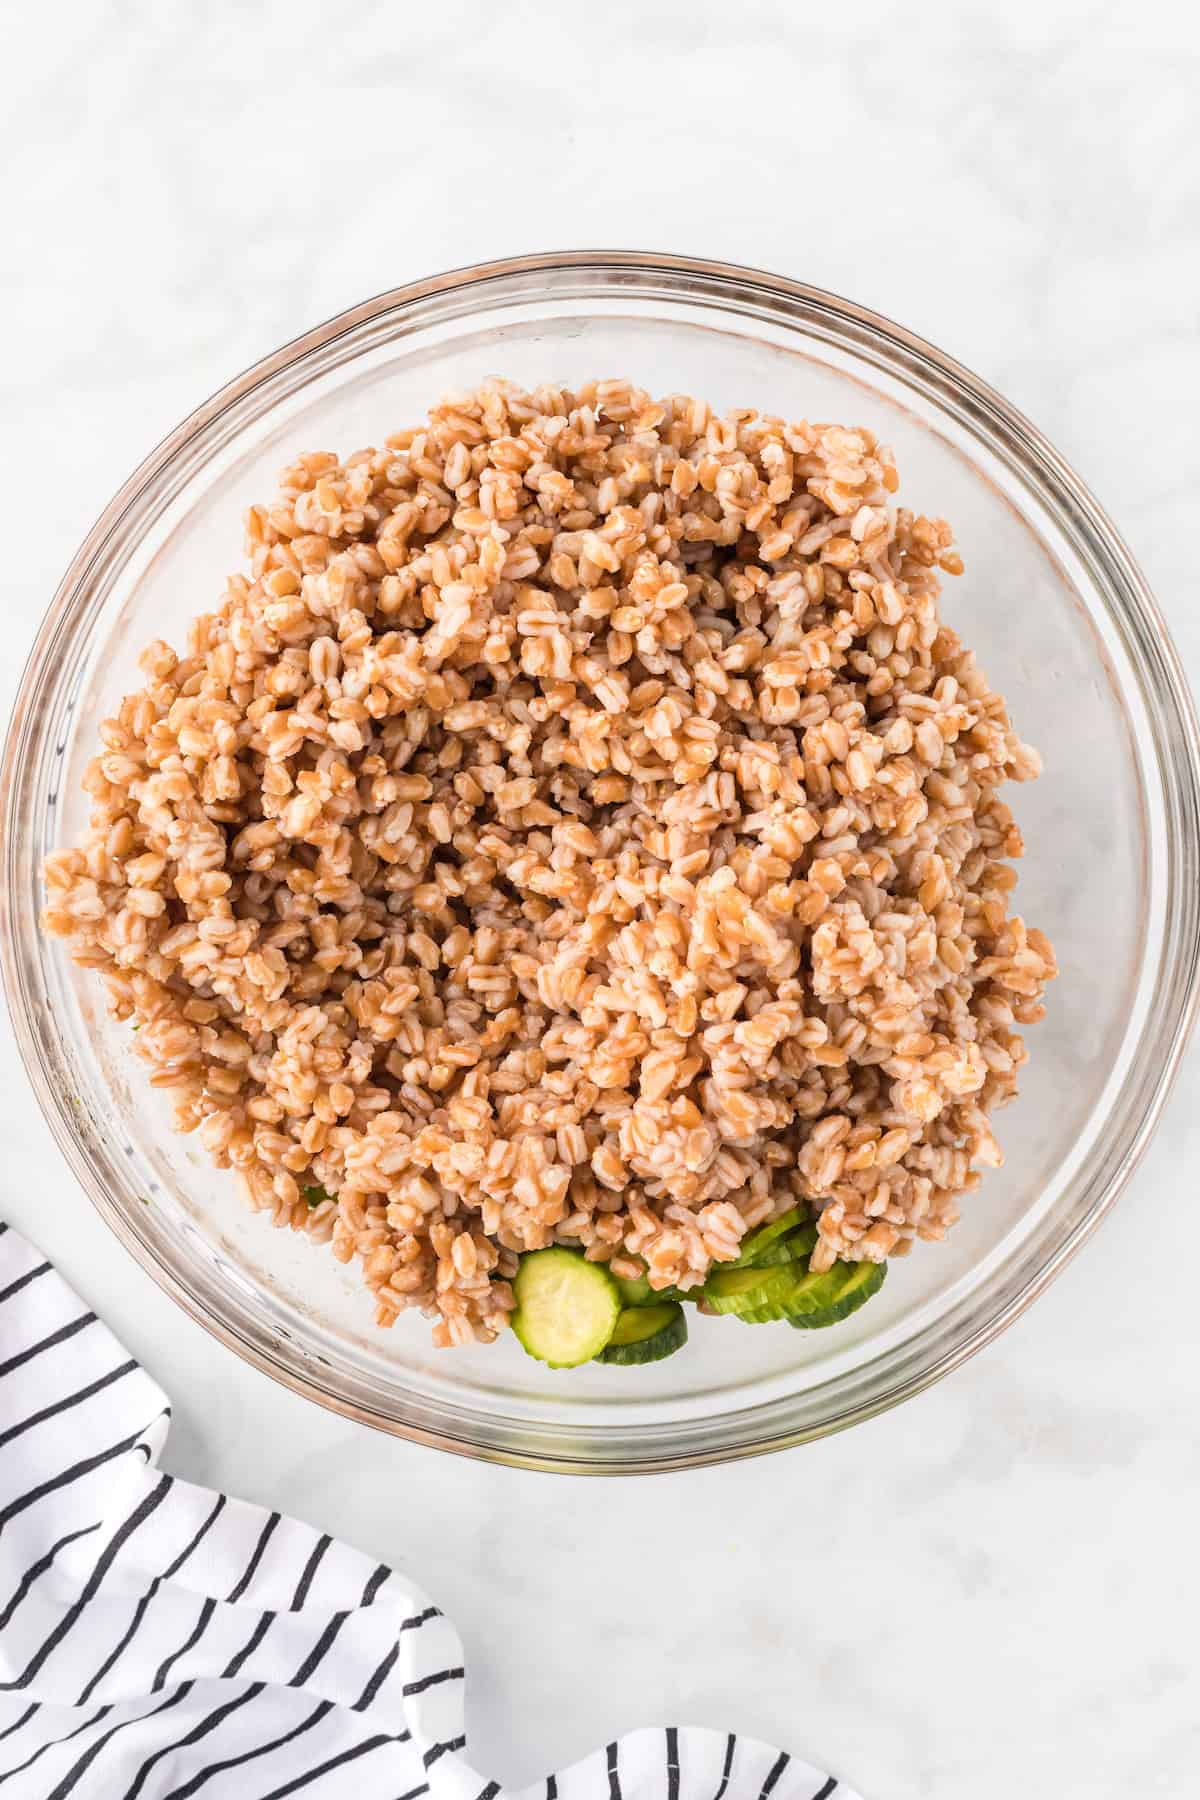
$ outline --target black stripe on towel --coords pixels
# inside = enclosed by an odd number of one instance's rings
[[[109,1704],[99,1708],[93,1715],[62,1735],[44,1742],[22,1763],[6,1771],[0,1779],[6,1781],[13,1776],[22,1773],[38,1761],[48,1751],[71,1741],[83,1732],[101,1721],[113,1709]]]
[[[96,1316],[92,1311],[87,1311],[30,1347],[14,1355],[0,1365],[0,1377],[4,1377],[48,1350],[67,1340],[96,1321]]]
[[[419,1797],[429,1793],[429,1784],[426,1783],[406,1792],[399,1800],[419,1800]]]
[[[552,1774],[547,1777],[546,1784],[546,1800],[558,1800],[558,1790],[556,1775]]]
[[[246,1570],[227,1597],[227,1603],[235,1603],[240,1599],[251,1581],[273,1533],[280,1523],[281,1515],[276,1511],[272,1511],[261,1533]]]
[[[380,1688],[397,1662],[399,1654],[399,1644],[394,1643],[368,1681],[360,1698],[353,1705],[352,1710],[360,1712],[365,1710],[374,1700]]]
[[[829,1777],[811,1800],[829,1800],[839,1784],[835,1778]]]
[[[670,1727],[665,1730],[666,1744],[666,1760],[668,1783],[668,1800],[678,1800],[680,1783],[680,1770],[678,1756],[678,1732],[676,1727]]]
[[[0,1742],[20,1729],[40,1708],[40,1703],[34,1702],[26,1710],[15,1722],[0,1732]]]
[[[281,1736],[232,1758],[208,1765],[182,1786],[171,1789],[161,1800],[187,1800],[214,1775],[242,1765],[283,1747],[315,1726],[334,1707],[331,1701],[323,1701],[302,1722]],[[124,1800],[136,1800],[136,1788]],[[256,1684],[256,1691],[261,1691],[262,1684]]]
[[[294,1687],[303,1687],[329,1650],[350,1615],[347,1611],[340,1611],[332,1616],[317,1641],[287,1685]]]
[[[328,1534],[322,1534],[317,1543],[304,1569],[297,1585],[292,1603],[291,1610],[300,1610],[305,1603],[317,1570],[332,1541]]]
[[[211,1733],[233,1713],[254,1700],[264,1689],[265,1683],[254,1683],[240,1696],[223,1704],[207,1715],[182,1738],[173,1744],[162,1746],[144,1761],[124,1800],[136,1800],[152,1768],[165,1757],[172,1756],[178,1750],[192,1745]],[[194,1685],[190,1682],[183,1685],[189,1689]]]
[[[490,1781],[481,1791],[476,1800],[495,1800],[500,1791],[500,1784],[496,1781]]]
[[[403,1697],[411,1697],[437,1685],[453,1680],[463,1679],[465,1675],[464,1667],[452,1667],[427,1675],[404,1685],[402,1691]]]
[[[18,1293],[35,1280],[49,1271],[51,1265],[44,1261],[16,1278],[0,1291],[0,1304]]]
[[[401,1632],[412,1629],[419,1628],[434,1618],[441,1616],[440,1608],[431,1605],[419,1614],[407,1617],[401,1624],[399,1628]]]
[[[0,1448],[33,1427],[59,1415],[88,1399],[138,1368],[137,1362],[131,1359],[81,1389],[48,1405],[0,1434]]]
[[[84,1476],[137,1446],[147,1448],[139,1442],[154,1421],[152,1419],[147,1426],[118,1443],[79,1462],[10,1503],[0,1514],[0,1528],[41,1499]]]
[[[450,1740],[435,1744],[423,1753],[424,1766],[427,1771],[445,1755],[454,1753],[465,1748],[466,1741],[465,1736],[460,1736]]]
[[[368,1580],[359,1603],[360,1607],[367,1607],[373,1603],[380,1589],[392,1573],[390,1569],[383,1565],[379,1565]]]
[[[0,1683],[0,1690],[26,1687],[75,1625],[94,1597],[120,1551],[141,1525],[160,1505],[173,1484],[173,1478],[163,1474],[154,1488],[145,1495],[138,1506],[113,1535],[97,1562],[79,1597],[64,1614],[27,1665],[21,1676],[11,1683]]]
[[[170,1709],[186,1698],[192,1684],[184,1683],[164,1702],[150,1711],[119,1722],[99,1738],[78,1758],[46,1800],[66,1800],[66,1796],[76,1792],[78,1781],[113,1737],[128,1726],[141,1723]],[[96,1719],[111,1711],[111,1707],[105,1706],[95,1715]]]
[[[607,1746],[607,1766],[610,1800],[622,1800],[622,1793],[619,1770],[619,1745],[614,1741]]]
[[[781,1752],[768,1774],[760,1792],[759,1800],[767,1800],[791,1759],[789,1753]]]
[[[0,1631],[5,1628],[34,1583],[52,1564],[60,1551],[72,1542],[99,1529],[99,1522],[93,1525],[81,1528],[62,1537],[27,1569],[0,1615]]]
[[[726,1749],[720,1785],[713,1800],[722,1800],[728,1787],[732,1772],[736,1747],[736,1735],[731,1733],[727,1737]]]
[[[141,1624],[147,1609],[163,1582],[172,1579],[197,1547],[224,1508],[228,1496],[218,1495],[215,1505],[190,1541],[166,1570],[153,1580],[139,1601],[130,1624],[124,1635],[104,1663],[90,1679],[80,1695],[77,1704],[84,1705],[133,1638]]]
[[[262,1641],[277,1615],[273,1612],[266,1612],[259,1618],[250,1637],[240,1651],[235,1654],[222,1673],[222,1679],[232,1679],[237,1675],[244,1663]]]
[[[222,1512],[227,1502],[227,1495],[219,1494],[210,1512],[189,1542],[158,1579],[163,1582],[174,1577],[198,1546]]]
[[[206,1629],[216,1609],[217,1602],[210,1597],[203,1602],[197,1621],[189,1638],[162,1662],[151,1684],[151,1691],[156,1691],[165,1686],[169,1672],[176,1662],[195,1646]]]
[[[341,1767],[378,1748],[395,1740],[386,1734],[378,1734],[294,1778],[282,1786],[272,1789],[262,1800],[281,1800],[307,1786],[323,1775],[336,1768]]]

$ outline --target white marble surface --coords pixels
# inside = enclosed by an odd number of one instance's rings
[[[1193,7],[953,3],[815,9],[779,3],[406,5],[96,3],[9,9],[0,86],[3,616],[13,654],[0,664],[0,707],[6,714],[24,647],[67,556],[121,476],[200,396],[287,337],[362,296],[430,271],[521,250],[590,243],[673,248],[762,264],[847,292],[909,323],[984,373],[1036,418],[1111,507],[1155,584],[1193,676],[1200,680],[1195,564],[1200,265],[1200,30]],[[643,1482],[567,1482],[448,1459],[348,1426],[274,1387],[190,1324],[110,1238],[62,1167],[6,1037],[0,1045],[1,1208],[43,1244],[174,1394],[173,1469],[305,1516],[416,1572],[460,1622],[470,1659],[469,1718],[476,1761],[506,1779],[528,1778],[631,1725],[672,1719],[745,1728],[825,1761],[877,1800],[999,1800],[1010,1795],[1184,1800],[1200,1783],[1200,1334],[1195,1247],[1200,1055],[1194,1048],[1154,1148],[1109,1224],[1018,1327],[941,1387],[867,1428],[774,1460]]]

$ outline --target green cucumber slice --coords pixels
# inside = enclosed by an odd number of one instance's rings
[[[787,1244],[793,1260],[807,1259],[817,1244],[818,1232],[816,1224],[808,1221],[792,1233],[784,1240]]]
[[[801,1230],[812,1232],[812,1239],[799,1254],[807,1253],[816,1242],[815,1228],[805,1224],[806,1208],[794,1207],[787,1212],[752,1231],[742,1241],[736,1263],[727,1266],[739,1268],[761,1266],[764,1253],[781,1239]]]
[[[671,1302],[695,1302],[701,1297],[702,1288],[699,1284],[686,1292],[674,1286],[654,1290],[645,1276],[633,1279],[614,1276],[623,1307],[657,1306]]]
[[[790,1239],[785,1237],[775,1240],[753,1255],[749,1261],[745,1262],[739,1257],[735,1263],[720,1265],[725,1268],[761,1268],[785,1266],[794,1260],[790,1247]]]
[[[786,1277],[776,1290],[738,1315],[748,1325],[772,1325],[776,1319],[788,1319],[789,1324],[810,1328],[816,1325],[835,1325],[863,1302],[852,1297],[858,1289],[851,1289],[851,1303],[843,1313],[841,1309],[851,1274],[857,1275],[861,1265],[854,1262],[835,1262],[832,1267],[814,1275],[800,1263],[776,1272]],[[879,1275],[872,1288],[863,1278],[864,1300],[868,1300],[884,1279]],[[868,1269],[878,1269],[881,1264],[867,1264]]]
[[[887,1264],[863,1262],[848,1264],[839,1262],[827,1273],[840,1276],[840,1284],[827,1304],[813,1311],[806,1310],[788,1315],[788,1322],[795,1328],[804,1329],[822,1328],[839,1322],[854,1313],[881,1288],[886,1276]]]
[[[704,1298],[715,1312],[743,1317],[759,1309],[773,1307],[796,1283],[795,1265],[790,1263],[780,1266],[757,1268],[726,1267],[710,1274],[702,1290]]]
[[[514,1333],[528,1354],[552,1368],[570,1368],[596,1358],[610,1340],[622,1308],[615,1280],[602,1264],[590,1262],[579,1252],[557,1247],[524,1254],[512,1286],[516,1305],[511,1322]]]
[[[815,1226],[803,1226],[782,1237],[777,1238],[754,1253],[750,1261],[746,1263],[741,1257],[733,1264],[724,1266],[739,1268],[747,1267],[760,1268],[778,1266],[790,1263],[805,1262],[815,1245],[817,1235]]]
[[[608,1364],[633,1366],[661,1360],[682,1348],[687,1341],[688,1333],[686,1318],[679,1303],[673,1302],[663,1305],[639,1306],[622,1311],[608,1344],[601,1353],[600,1360]]]
[[[704,1291],[703,1284],[699,1283],[686,1291],[674,1286],[654,1291],[654,1304],[673,1302],[682,1304],[698,1302],[703,1296]]]
[[[644,1275],[636,1278],[627,1278],[614,1275],[622,1306],[626,1308],[653,1306],[659,1304],[662,1296],[655,1292]]]

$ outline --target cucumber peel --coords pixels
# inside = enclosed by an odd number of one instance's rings
[[[587,1261],[581,1252],[557,1247],[530,1253],[522,1257],[512,1288],[516,1304],[511,1321],[514,1334],[530,1356],[552,1368],[573,1368],[598,1356],[611,1339],[622,1308],[616,1281],[602,1264]]]
[[[882,1287],[887,1271],[886,1263],[861,1262],[849,1264],[839,1262],[827,1273],[839,1276],[840,1282],[833,1297],[820,1310],[789,1313],[788,1323],[798,1329],[820,1328],[840,1322],[856,1311]]]
[[[702,1292],[701,1286],[685,1291],[673,1286],[657,1289],[651,1286],[646,1275],[634,1278],[614,1276],[623,1307],[631,1308],[636,1307],[655,1306],[673,1301],[681,1303],[698,1300]]]
[[[757,1249],[747,1261],[740,1256],[735,1263],[724,1267],[741,1268],[745,1267],[760,1268],[803,1262],[807,1259],[815,1245],[817,1233],[814,1226],[802,1226]]]
[[[808,1254],[816,1243],[816,1228],[806,1221],[806,1208],[795,1207],[751,1232],[742,1241],[736,1262],[728,1266],[737,1268],[763,1266],[763,1258],[780,1240],[796,1238],[797,1246],[792,1255]]]
[[[662,1296],[652,1289],[645,1275],[634,1278],[614,1276],[622,1306],[626,1308],[634,1308],[658,1305]]]
[[[709,1276],[703,1290],[704,1298],[715,1312],[743,1317],[760,1309],[774,1307],[796,1284],[794,1265],[788,1264],[756,1268],[726,1267]]]
[[[634,1366],[664,1359],[683,1347],[688,1337],[687,1321],[681,1306],[676,1301],[665,1304],[627,1308],[620,1314],[612,1335],[599,1360],[607,1364]]]
[[[557,1246],[523,1255],[513,1285],[515,1308],[511,1320],[515,1336],[529,1355],[553,1368],[572,1368],[591,1360],[630,1366],[662,1360],[684,1346],[689,1335],[682,1301],[700,1301],[705,1312],[736,1317],[749,1324],[785,1321],[799,1330],[830,1326],[850,1316],[879,1290],[886,1276],[886,1263],[837,1261],[831,1268],[814,1273],[808,1263],[818,1234],[799,1206],[748,1236],[736,1262],[712,1269],[703,1285],[688,1291],[651,1288],[648,1276],[616,1277],[604,1264],[589,1261],[581,1249]]]

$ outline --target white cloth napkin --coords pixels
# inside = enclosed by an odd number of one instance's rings
[[[302,1791],[313,1800],[352,1794],[362,1800],[712,1800],[857,1800],[849,1788],[762,1742],[704,1729],[636,1731],[516,1794],[476,1772],[465,1755],[463,1651],[452,1624],[407,1578],[296,1520],[183,1482],[158,1469],[171,1418],[167,1397],[43,1259],[0,1221],[0,1797],[4,1800],[188,1800],[276,1800]]]

